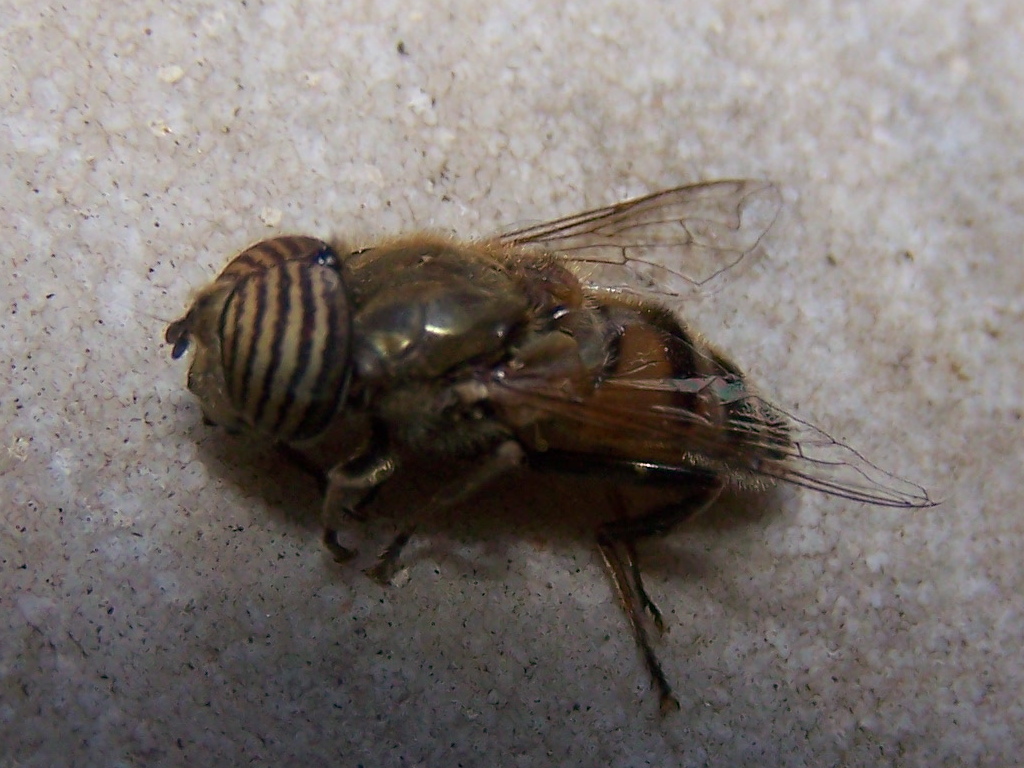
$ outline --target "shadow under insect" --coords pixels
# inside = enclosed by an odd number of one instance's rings
[[[584,546],[602,554],[613,576],[609,582],[621,602],[660,697],[663,712],[679,707],[652,648],[650,629],[660,634],[666,629],[663,614],[647,590],[640,571],[659,582],[700,579],[722,570],[714,564],[714,554],[687,544],[687,532],[717,533],[742,526],[758,526],[782,510],[781,494],[774,490],[740,491],[730,489],[705,510],[643,536],[629,537],[630,523],[688,498],[685,484],[628,484],[616,478],[518,468],[478,489],[458,503],[437,507],[428,502],[472,472],[472,461],[459,459],[442,463],[421,457],[407,457],[400,472],[367,501],[361,519],[352,518],[344,529],[331,532],[345,552],[328,566],[337,569],[338,578],[364,578],[364,573],[380,584],[404,583],[430,562],[447,570],[453,579],[469,578],[497,583],[507,576],[510,562],[522,556],[522,542],[572,558]],[[215,466],[226,480],[265,499],[272,514],[310,534],[310,554],[327,471],[293,449],[266,449],[243,435],[201,442],[206,461]],[[627,534],[620,542],[607,531],[618,524]]]

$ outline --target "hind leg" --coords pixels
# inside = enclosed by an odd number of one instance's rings
[[[675,526],[699,513],[715,501],[722,489],[722,480],[709,473],[694,473],[688,484],[688,494],[677,503],[658,508],[638,518],[624,518],[601,525],[597,533],[598,545],[613,581],[614,588],[625,613],[654,685],[658,689],[660,709],[664,713],[680,708],[654,651],[643,618],[644,612],[650,613],[658,629],[663,631],[664,625],[661,613],[644,587],[634,542],[642,538],[665,535]],[[624,516],[624,510],[620,500],[619,509]]]

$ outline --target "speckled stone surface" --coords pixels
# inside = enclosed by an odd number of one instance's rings
[[[37,6],[0,1],[0,313],[0,767],[179,765],[528,766],[1013,765],[1024,747],[1022,439],[1024,273],[1023,16],[1011,0],[916,3],[531,3],[211,3]],[[682,310],[784,406],[848,441],[888,469],[926,484],[944,503],[926,512],[879,509],[800,491],[776,493],[763,514],[745,512],[756,499],[733,500],[701,522],[642,549],[651,588],[671,627],[656,645],[683,708],[663,720],[582,518],[608,516],[604,494],[594,483],[513,477],[426,533],[399,586],[386,590],[328,560],[318,543],[316,488],[269,453],[206,428],[162,337],[163,328],[236,249],[278,231],[342,236],[354,244],[407,227],[475,236],[681,183],[724,177],[772,178],[787,200],[764,255]],[[383,492],[369,536],[388,536],[392,511],[412,509],[423,494],[421,474]]]

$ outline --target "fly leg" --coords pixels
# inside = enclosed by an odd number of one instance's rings
[[[689,487],[687,495],[677,503],[659,508],[638,518],[621,519],[606,523],[599,528],[597,534],[598,545],[612,578],[613,584],[659,696],[659,704],[662,714],[679,709],[679,703],[674,695],[653,649],[644,622],[644,612],[649,611],[660,630],[663,626],[660,613],[645,590],[636,556],[635,543],[638,539],[664,535],[684,520],[693,516],[709,506],[719,495],[723,486],[722,481],[709,473],[697,472],[687,478]]]
[[[662,613],[645,588],[639,566],[635,543],[634,539],[624,539],[622,543],[625,555],[624,564],[628,569],[640,603],[642,607],[651,617],[660,635],[665,632],[665,626]],[[616,489],[611,489],[608,494],[610,504],[618,512],[620,520],[629,520],[629,515],[621,493]]]
[[[424,514],[434,513],[461,503],[475,494],[488,484],[509,470],[521,464],[524,456],[522,448],[517,442],[510,440],[498,445],[491,455],[474,469],[468,477],[463,477],[434,494],[428,502],[424,510]],[[376,564],[365,572],[372,578],[382,584],[388,584],[398,569],[399,560],[402,550],[413,534],[415,527],[409,527],[398,534],[380,555]]]
[[[324,526],[323,543],[337,562],[343,562],[352,558],[357,552],[340,544],[337,537],[338,527],[342,520],[356,520],[362,522],[366,520],[365,507],[372,499],[378,488],[393,475],[399,464],[389,449],[386,432],[380,427],[374,429],[368,449],[355,458],[333,467],[326,474],[322,517]]]
[[[375,457],[367,465],[362,458],[355,460],[359,467],[353,468],[351,464],[333,467],[327,474],[328,483],[323,508],[324,531],[323,542],[338,563],[352,558],[357,552],[340,544],[337,538],[339,520],[343,517],[366,522],[365,506],[371,501],[379,486],[392,476],[397,466],[396,460],[390,455]]]

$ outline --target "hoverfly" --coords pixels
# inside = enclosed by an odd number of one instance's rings
[[[639,539],[662,534],[713,503],[725,486],[783,481],[858,502],[904,508],[931,506],[926,490],[881,470],[851,449],[757,396],[738,367],[662,304],[617,285],[586,280],[579,266],[588,262],[663,283],[665,275],[701,283],[736,264],[757,247],[780,211],[780,194],[771,183],[741,179],[679,187],[473,243],[419,233],[354,250],[305,236],[282,236],[256,243],[236,256],[165,333],[175,359],[194,346],[187,386],[199,399],[206,420],[233,430],[254,430],[325,474],[324,541],[339,561],[354,554],[339,544],[336,533],[344,517],[363,519],[370,495],[397,472],[404,454],[473,457],[476,470],[429,502],[435,508],[458,503],[507,470],[520,465],[615,475],[678,489],[674,503],[605,522],[597,530],[597,542],[664,710],[679,707],[650,643],[645,619],[662,628],[662,616],[644,588],[634,545]],[[411,532],[403,531],[383,553],[371,574],[386,583]],[[692,273],[665,267],[665,253]]]

